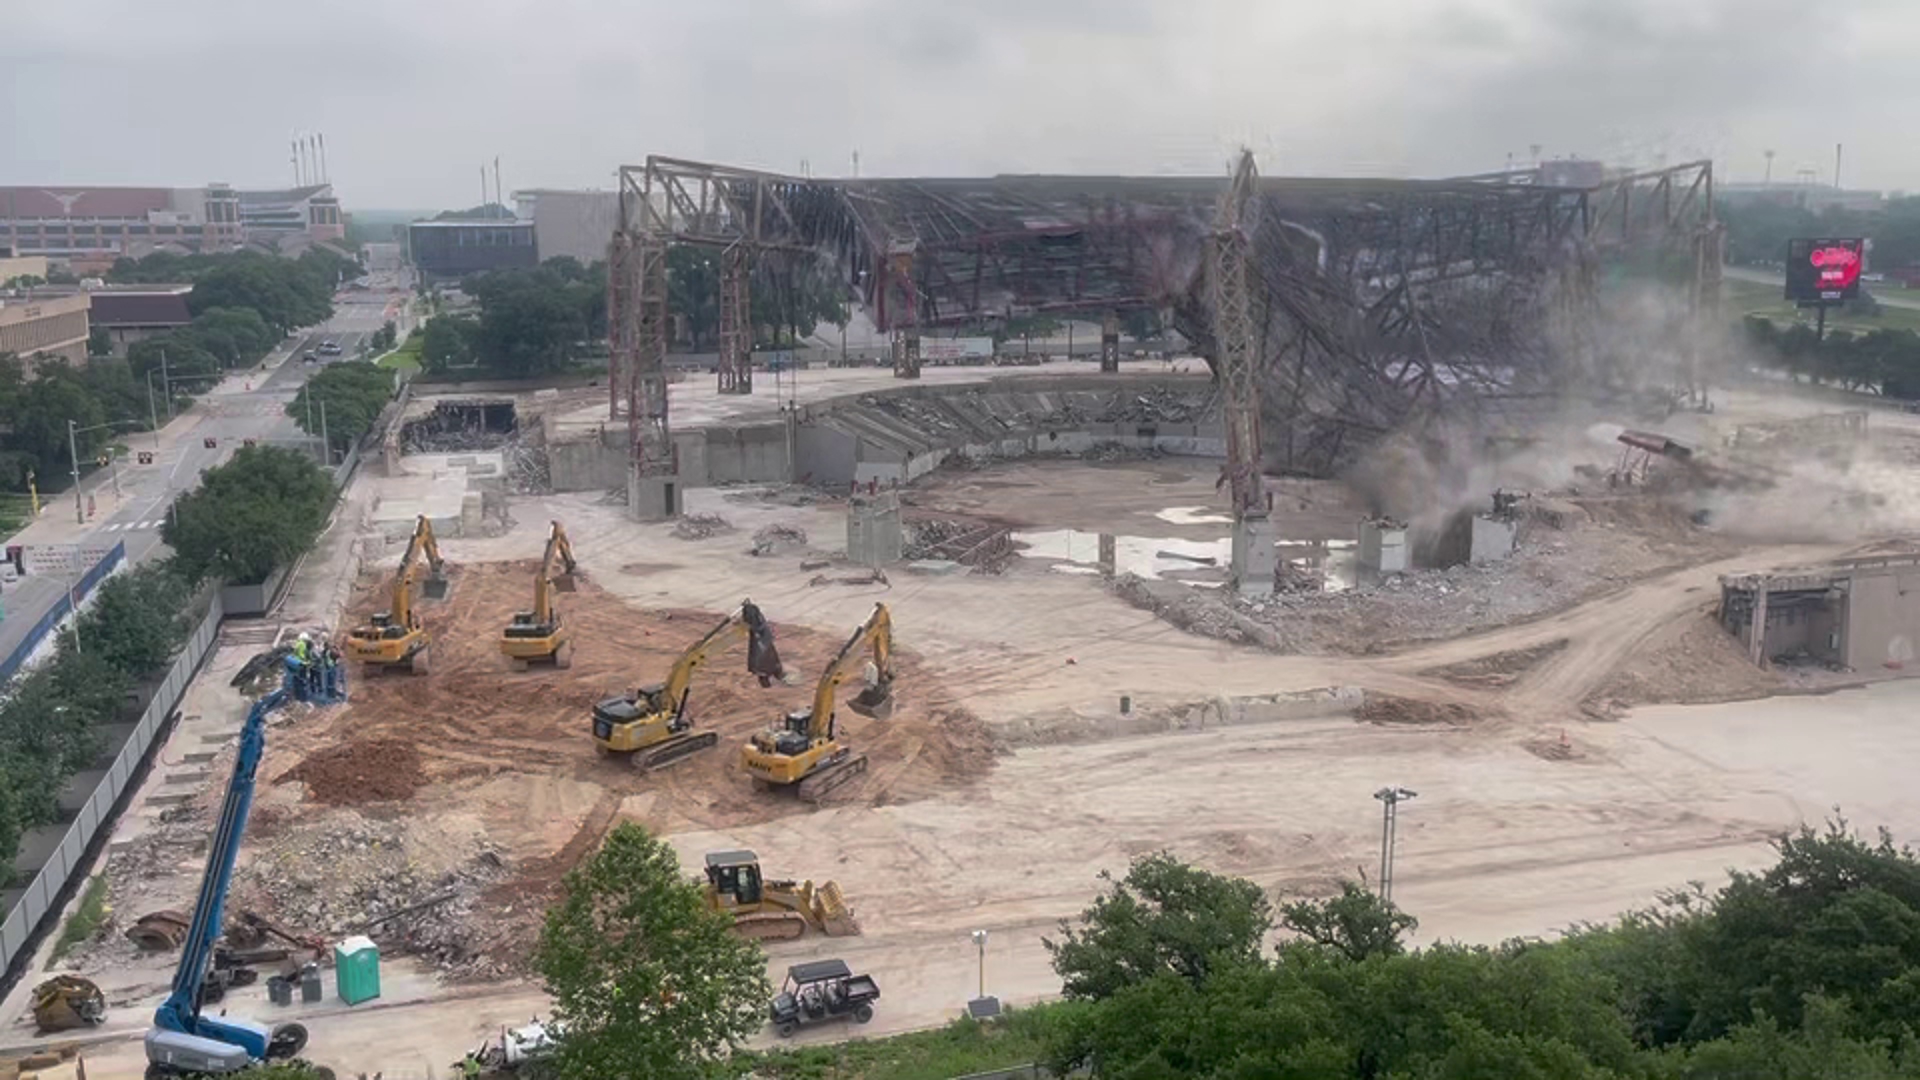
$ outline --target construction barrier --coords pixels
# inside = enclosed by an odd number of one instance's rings
[[[11,680],[47,637],[72,610],[74,602],[83,602],[104,578],[125,560],[125,544],[121,542],[116,544],[78,578],[69,592],[63,594],[40,618],[26,636],[0,664],[0,684]]]
[[[223,615],[217,594],[114,760],[70,825],[57,848],[34,876],[0,925],[0,970],[9,970],[31,941],[42,920],[57,912],[61,891],[82,868],[97,833],[112,822],[117,801],[140,769],[167,717],[172,714],[215,641]]]

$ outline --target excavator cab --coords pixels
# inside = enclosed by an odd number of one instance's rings
[[[811,744],[810,730],[812,719],[812,708],[785,713],[783,729],[776,733],[773,743],[773,752],[793,756],[804,753]]]

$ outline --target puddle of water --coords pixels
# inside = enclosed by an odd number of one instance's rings
[[[1214,586],[1220,584],[1231,567],[1231,538],[1206,541],[1115,535],[1064,529],[1011,533],[1012,540],[1023,546],[1022,557],[1053,562],[1052,571],[1071,574],[1130,573],[1140,577],[1180,580],[1193,585]],[[1346,540],[1315,541],[1283,540],[1276,543],[1278,557],[1305,571],[1321,573],[1327,592],[1345,591],[1356,586],[1357,542]],[[1100,552],[1103,538],[1112,543],[1112,567],[1103,566]]]
[[[1200,506],[1189,507],[1168,507],[1157,512],[1155,516],[1159,519],[1175,525],[1230,524],[1233,518],[1210,507]]]
[[[1231,541],[1227,538],[1211,541],[1202,541],[1117,535],[1108,535],[1113,547],[1113,574],[1130,573],[1147,578],[1161,578],[1173,573],[1214,570],[1223,574],[1231,561]],[[1045,530],[1010,534],[1015,542],[1027,546],[1020,554],[1029,558],[1060,561],[1063,565],[1052,567],[1057,571],[1071,573],[1099,573],[1104,571],[1101,560],[1101,534],[1076,530]],[[1166,557],[1162,551],[1193,558]],[[1213,559],[1212,567],[1200,560]]]

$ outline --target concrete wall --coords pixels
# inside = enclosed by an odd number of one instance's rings
[[[683,457],[682,475],[704,477],[707,483],[714,484],[731,481],[786,481],[791,475],[786,426],[783,422],[726,428],[708,428],[704,442],[704,467],[696,472]]]
[[[289,573],[288,568],[282,567],[273,571],[262,582],[251,584],[224,584],[220,592],[220,608],[228,615],[234,617],[249,617],[265,614],[280,586]]]
[[[1845,636],[1846,665],[1858,671],[1909,668],[1920,654],[1920,566],[1903,566],[1872,570],[1856,570],[1851,579],[1847,604],[1847,630]]]
[[[588,440],[557,443],[549,442],[546,447],[552,486],[554,492],[605,491],[626,486],[628,467],[623,430],[614,434],[620,438],[621,446],[606,446],[604,440]]]

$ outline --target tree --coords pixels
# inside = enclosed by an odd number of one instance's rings
[[[334,448],[344,450],[367,434],[394,393],[394,373],[369,362],[352,361],[331,364],[309,379],[285,411],[309,435],[321,435],[323,427]]]
[[[192,589],[169,562],[153,562],[114,575],[101,585],[81,622],[81,636],[88,655],[100,657],[114,668],[136,678],[162,668],[185,641],[189,630],[182,616]]]
[[[308,455],[280,447],[262,446],[241,448],[228,463],[207,472],[200,487],[176,500],[172,517],[162,526],[162,539],[174,549],[181,573],[194,582],[212,576],[232,582],[255,583],[310,549],[325,523],[334,498],[331,480]]]
[[[488,365],[515,375],[531,375],[561,370],[571,361],[575,345],[584,338],[584,320],[580,312],[568,304],[565,297],[553,291],[535,288],[517,288],[495,294],[492,300],[484,301],[476,342],[479,355]]]
[[[109,356],[114,351],[110,333],[104,327],[95,326],[90,329],[87,345],[87,353],[90,358],[95,358]]]
[[[1375,956],[1396,955],[1404,951],[1402,936],[1417,927],[1417,919],[1400,911],[1374,893],[1353,882],[1341,882],[1341,895],[1325,900],[1299,900],[1282,904],[1280,911],[1280,924],[1311,943],[1333,950],[1350,960],[1359,961]]]
[[[1256,884],[1196,869],[1163,852],[1135,859],[1125,877],[1116,883],[1106,871],[1100,877],[1114,884],[1081,915],[1082,930],[1063,920],[1060,940],[1043,939],[1069,998],[1098,1000],[1166,971],[1199,984],[1217,964],[1254,961],[1273,919],[1270,904]]]
[[[163,372],[170,377],[214,374],[222,370],[221,359],[208,350],[197,337],[176,331],[136,341],[128,349],[127,360],[134,377],[144,380],[149,371],[153,372],[157,385]]]
[[[760,948],[733,935],[730,917],[707,909],[700,886],[682,877],[673,849],[632,822],[617,826],[598,853],[568,875],[560,904],[550,909],[535,954],[535,965],[555,1003],[555,1017],[564,1030],[554,1066],[571,1080],[623,1080],[628,1077],[689,1078],[737,1075],[745,1069],[726,1057],[762,1025],[768,990]]]
[[[192,340],[219,359],[223,367],[235,367],[253,364],[269,353],[279,337],[256,310],[248,308],[210,308],[197,315],[191,324]]]
[[[441,316],[429,320],[422,331],[423,335],[421,353],[424,365],[428,370],[437,372],[474,363],[474,344],[480,327],[476,320],[465,317]]]

